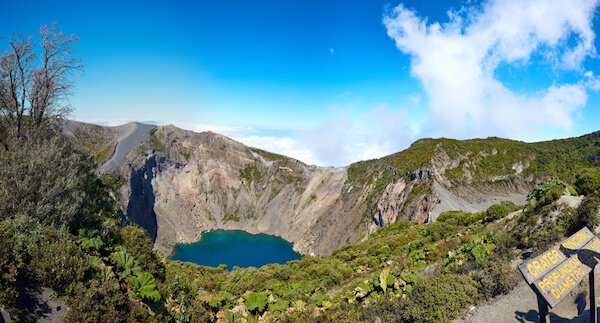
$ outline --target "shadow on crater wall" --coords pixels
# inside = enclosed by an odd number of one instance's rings
[[[158,152],[151,155],[147,158],[144,166],[138,169],[132,169],[130,180],[130,194],[127,209],[127,218],[132,222],[140,226],[146,230],[154,243],[157,232],[157,224],[156,215],[154,211],[155,197],[152,185],[152,180],[157,172],[161,170],[166,161],[166,157],[164,153]]]

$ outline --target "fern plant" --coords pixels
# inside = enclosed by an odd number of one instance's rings
[[[87,251],[91,251],[100,252],[104,244],[104,243],[99,235],[97,230],[91,230],[79,229],[79,241],[82,247]]]
[[[118,250],[111,255],[111,259],[115,262],[116,266],[116,271],[121,279],[127,279],[128,277],[135,276],[139,275],[142,271],[141,267],[135,258],[128,253],[126,251],[124,248],[118,248]]]
[[[157,285],[156,280],[153,275],[147,272],[143,272],[138,275],[131,277],[127,280],[131,285],[134,292],[135,296],[143,300],[148,300],[156,302],[156,301],[160,300],[161,296],[157,289]]]
[[[245,299],[245,303],[247,308],[250,312],[254,312],[255,314],[262,313],[265,309],[268,302],[268,300],[267,296],[263,293],[259,293],[253,292]]]

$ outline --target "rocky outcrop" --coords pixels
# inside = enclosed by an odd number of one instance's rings
[[[249,147],[221,135],[209,132],[196,133],[169,126],[124,125],[102,131],[81,123],[70,123],[65,132],[70,134],[78,133],[78,129],[94,129],[109,143],[95,143],[91,147],[116,147],[115,151],[101,167],[101,171],[111,170],[126,178],[128,183],[120,191],[120,201],[129,219],[145,228],[155,242],[155,248],[168,255],[175,244],[198,241],[202,232],[216,229],[235,230],[276,235],[292,242],[296,250],[304,254],[327,255],[342,246],[366,238],[372,231],[402,219],[423,223],[434,221],[441,212],[452,210],[479,211],[506,199],[522,205],[528,192],[541,178],[535,178],[528,170],[536,156],[525,143],[496,138],[461,141],[445,139],[421,139],[405,151],[376,160],[357,163],[348,167],[330,168],[311,166],[294,159]],[[498,169],[487,174],[488,169]]]
[[[160,174],[169,167],[180,167],[175,163],[169,163],[166,155],[162,152],[149,152],[143,165],[138,168],[131,168],[129,179],[129,185],[125,186],[122,194],[127,196],[126,213],[130,220],[146,229],[152,240],[155,241],[157,236],[157,217],[155,212],[156,200],[155,190],[153,184],[155,177]]]
[[[202,232],[218,229],[235,230],[276,235],[294,243],[294,249],[305,254],[328,254],[341,246],[358,239],[365,231],[355,229],[362,219],[359,200],[355,199],[339,204],[347,174],[345,168],[325,168],[306,165],[293,159],[250,148],[223,136],[212,133],[197,134],[169,126],[160,128],[154,135],[165,144],[165,152],[153,152],[148,145],[133,150],[127,158],[128,164],[122,165],[120,171],[129,176],[131,185],[121,191],[123,205],[127,207],[128,217],[134,222],[144,227],[155,240],[155,247],[167,255],[176,243],[197,242]],[[143,157],[139,152],[150,149]]]

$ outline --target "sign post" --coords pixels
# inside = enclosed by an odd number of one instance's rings
[[[590,271],[589,276],[589,286],[590,308],[590,322],[593,323],[597,323],[597,312],[596,307],[595,286],[595,280],[594,276],[595,272],[595,268],[594,268]]]
[[[540,322],[549,322],[549,307],[553,307],[557,304],[588,275],[590,283],[590,322],[597,323],[597,315],[596,311],[594,269],[597,263],[596,258],[600,258],[600,240],[585,226],[584,228],[547,251],[519,266],[522,275],[537,295]]]
[[[548,304],[544,301],[543,297],[538,293],[536,293],[538,306],[538,310],[540,321],[540,323],[550,323],[549,310]]]

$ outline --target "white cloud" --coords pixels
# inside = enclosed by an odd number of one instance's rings
[[[594,91],[599,91],[600,89],[600,78],[591,71],[588,71],[584,73],[585,79],[584,84],[590,89]]]
[[[317,126],[305,129],[284,131],[269,129],[257,129],[246,127],[236,127],[207,124],[191,126],[182,126],[183,128],[198,131],[212,131],[225,135],[246,145],[259,148],[294,158],[308,164],[323,166],[344,166],[356,161],[381,157],[400,150],[406,148],[414,138],[412,131],[407,125],[406,118],[406,110],[395,111],[384,106],[380,106],[356,116],[352,114],[351,109],[341,110],[333,117],[326,120]]]
[[[493,135],[517,136],[529,133],[535,127],[554,127],[568,130],[572,125],[574,112],[584,106],[587,100],[586,89],[593,85],[582,81],[571,84],[554,85],[533,93],[514,93],[493,75],[500,63],[526,66],[533,54],[540,54],[557,69],[580,71],[582,62],[586,57],[595,56],[594,39],[595,35],[592,29],[592,20],[599,0],[562,0],[497,1],[488,2],[449,13],[450,21],[442,25],[436,22],[430,23],[402,5],[397,6],[384,19],[388,34],[395,42],[398,48],[411,57],[411,72],[422,84],[428,97],[429,119],[421,130],[424,134],[463,137]]]
[[[249,146],[258,148],[277,153],[300,160],[305,163],[318,165],[319,163],[313,152],[309,149],[299,144],[294,138],[287,137],[263,136],[259,135],[251,135],[240,137],[235,139]]]
[[[228,126],[213,124],[195,124],[184,128],[192,131],[201,132],[210,131],[224,135],[242,143],[248,146],[255,147],[297,159],[309,164],[318,164],[318,160],[312,151],[302,146],[294,139],[285,134],[280,134],[281,130],[265,129],[257,129],[250,127]]]
[[[75,117],[74,120],[81,122],[95,124],[108,127],[114,127],[126,124],[131,122],[135,122],[138,120],[122,119],[91,119],[79,118]],[[137,121],[140,122],[142,121]]]
[[[421,104],[422,98],[420,94],[413,94],[412,96],[411,94],[409,98],[411,103],[415,106],[420,106]]]
[[[418,136],[447,136],[460,138],[491,135],[522,138],[543,128],[570,129],[579,110],[586,105],[589,90],[600,91],[600,78],[592,72],[583,70],[583,60],[596,57],[592,19],[600,0],[492,0],[449,13],[449,22],[443,24],[428,21],[402,5],[395,8],[383,19],[388,34],[395,42],[399,50],[410,56],[411,73],[423,85],[424,95],[411,93],[406,105],[429,111],[424,119],[415,109],[418,120],[409,125],[407,111],[380,106],[363,113],[355,113],[366,104],[360,94],[347,92],[337,96],[328,108],[335,114],[318,125],[305,129],[280,130],[208,124],[176,123],[180,127],[196,131],[211,131],[223,134],[247,145],[286,155],[310,164],[325,166],[343,166],[356,161],[380,157],[406,148]],[[541,57],[557,73],[547,76],[555,84],[529,93],[513,92],[495,74],[501,64],[524,68]],[[565,71],[581,77],[570,84],[551,79]],[[335,48],[328,48],[331,54],[335,54]]]
[[[224,125],[210,124],[193,124],[184,128],[198,132],[208,132],[208,131],[217,133],[233,138],[237,138],[242,137],[253,131],[253,128],[249,127],[228,126]]]
[[[349,111],[341,112],[336,116],[325,121],[316,127],[300,131],[295,134],[296,141],[299,146],[305,147],[313,153],[315,164],[326,166],[340,166],[347,165],[353,162],[380,157],[397,151],[406,147],[412,139],[411,131],[407,125],[406,118],[406,110],[395,111],[383,106],[381,106],[361,114],[355,119]]]

